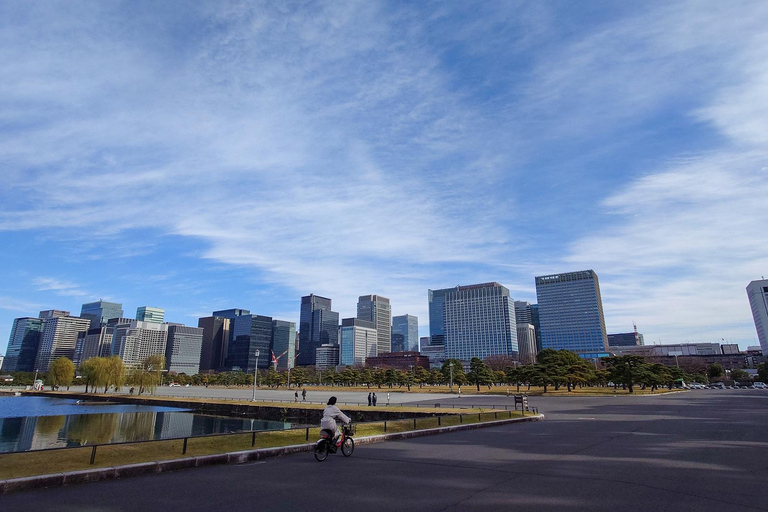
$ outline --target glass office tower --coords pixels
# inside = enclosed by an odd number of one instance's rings
[[[565,349],[578,353],[581,357],[588,358],[607,357],[608,344],[597,273],[591,270],[535,277],[542,344],[543,349],[551,348],[556,350]]]

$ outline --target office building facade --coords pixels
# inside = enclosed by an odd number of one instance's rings
[[[137,307],[136,320],[143,322],[154,323],[158,323],[160,324],[164,322],[164,309],[160,308],[145,306],[143,306],[138,308]]]
[[[632,332],[628,333],[624,333],[608,334],[607,337],[609,347],[626,346],[640,346],[644,345],[643,335],[637,332]]]
[[[379,295],[366,295],[359,297],[357,305],[357,318],[373,322],[376,326],[378,343],[377,352],[381,354],[391,351],[391,325],[392,321],[390,299]]]
[[[126,368],[140,368],[145,359],[153,355],[161,355],[165,357],[168,331],[168,324],[159,324],[155,322],[147,322],[134,320],[113,323],[114,331],[112,345],[112,354],[120,356]]]
[[[367,358],[374,357],[378,354],[378,338],[374,323],[372,322],[355,318],[342,319],[340,334],[339,364],[346,366],[364,366]]]
[[[535,277],[543,349],[551,348],[556,350],[565,349],[575,352],[583,357],[591,359],[608,356],[608,344],[598,279],[593,269],[545,276]]]
[[[90,320],[77,317],[65,316],[56,316],[44,320],[42,334],[34,369],[42,371],[48,371],[51,362],[60,357],[66,357],[73,360],[78,338],[81,333],[86,333],[90,326]]]
[[[269,368],[271,362],[272,328],[272,317],[250,314],[235,317],[232,321],[230,331],[230,338],[226,363],[226,367],[232,369],[239,369],[248,373],[253,373],[257,366],[260,370]],[[259,351],[258,359],[255,350]]]
[[[296,355],[295,350],[296,323],[282,320],[273,320],[272,351],[275,358],[277,358],[277,370],[280,371],[289,369],[294,367]]]
[[[199,368],[200,373],[209,373],[225,366],[230,330],[230,318],[223,317],[214,315],[214,316],[199,318],[197,327],[203,329],[203,335]]]
[[[518,354],[518,359],[520,363],[525,365],[535,363],[537,354],[536,347],[535,329],[533,325],[528,323],[518,323],[517,326]]]
[[[757,280],[749,283],[746,289],[751,309],[759,343],[762,350],[763,354],[768,354],[768,280]]]
[[[534,326],[536,338],[536,350],[538,354],[542,349],[541,331],[539,309],[538,304],[532,304],[530,308],[531,320],[531,324]]]
[[[111,356],[111,346],[114,333],[114,326],[105,326],[92,327],[87,331],[79,336],[76,347],[73,361],[76,367],[80,365],[85,361],[93,357],[107,357]],[[93,325],[93,320],[91,317],[91,325]]]
[[[334,344],[334,345],[329,344],[316,348],[316,358],[315,369],[322,371],[334,368],[339,365],[339,346]]]
[[[475,357],[482,359],[495,355],[506,355],[517,358],[518,352],[517,333],[513,301],[509,295],[509,290],[497,282],[465,286],[458,286],[445,294],[445,357],[468,361]]]
[[[406,314],[392,317],[392,339],[394,343],[397,335],[398,348],[391,347],[391,352],[418,351],[419,349],[418,320],[416,316]]]
[[[99,300],[99,301],[83,304],[81,308],[80,318],[88,318],[91,322],[91,328],[96,328],[107,324],[107,320],[114,318],[121,318],[124,314],[121,303],[115,303]]]
[[[174,373],[179,374],[193,375],[199,373],[199,369],[203,338],[203,329],[201,328],[180,325],[170,324],[168,330],[165,355],[166,363],[166,368],[170,375]]]
[[[297,358],[297,364],[301,366],[316,365],[316,352],[319,347],[325,344],[338,344],[338,330],[339,316],[337,312],[333,312],[331,299],[312,294],[301,298],[300,320],[299,327],[299,352]]]
[[[430,341],[430,346],[445,345],[445,294],[453,289],[440,289],[438,290],[428,290],[428,303],[429,319]]]
[[[39,346],[43,328],[43,320],[39,318],[23,317],[14,319],[7,348],[1,369],[4,372],[29,372],[34,371],[35,362]]]

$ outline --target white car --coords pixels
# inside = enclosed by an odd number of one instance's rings
[[[762,382],[754,382],[752,386],[756,389],[768,389],[768,385]]]
[[[179,383],[173,382],[169,384],[169,387],[181,387],[181,385]]]

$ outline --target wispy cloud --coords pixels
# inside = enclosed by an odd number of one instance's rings
[[[83,297],[91,295],[82,289],[78,284],[56,278],[46,277],[38,277],[32,279],[32,283],[38,291],[52,291],[58,295],[72,297]]]

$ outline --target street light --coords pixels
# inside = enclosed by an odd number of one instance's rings
[[[452,394],[453,390],[453,369],[454,363],[452,360],[450,363],[449,361],[450,379],[450,391]]]
[[[256,348],[255,352],[256,362],[255,361],[254,380],[252,402],[256,402],[256,391],[258,376],[258,359],[260,355],[260,350]]]

